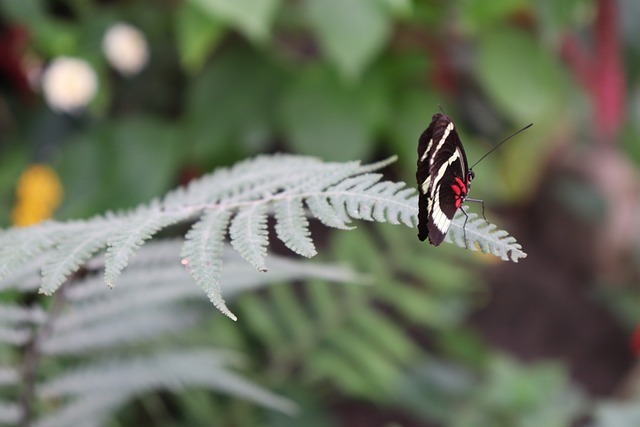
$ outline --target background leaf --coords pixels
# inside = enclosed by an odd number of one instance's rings
[[[481,38],[478,53],[478,76],[483,86],[488,90],[489,94],[498,106],[509,113],[514,120],[523,123],[533,122],[543,125],[552,120],[556,120],[566,114],[566,108],[570,100],[569,93],[569,80],[557,60],[552,57],[549,52],[540,46],[525,32],[511,31],[506,34],[506,28],[489,32]]]
[[[269,38],[271,25],[276,11],[280,4],[280,0],[188,0],[193,4],[199,6],[203,12],[209,13],[214,17],[228,23],[240,31],[246,36],[254,41],[263,42]]]
[[[279,91],[282,86],[285,74],[273,64],[261,60],[255,51],[248,48],[223,53],[194,80],[187,95],[187,129],[185,137],[188,139],[192,157],[204,161],[206,166],[232,162],[244,157],[244,153],[265,150],[270,141],[275,113],[274,108]]]
[[[392,22],[389,12],[383,8],[381,2],[376,0],[353,0],[346,2],[338,0],[304,0],[309,21],[325,53],[332,61],[346,80],[355,80],[360,77],[364,69],[382,49],[388,40],[391,30]]]
[[[184,1],[179,8],[175,27],[177,35],[177,41],[181,59],[183,65],[189,72],[194,73],[200,71],[206,62],[210,52],[216,47],[221,40],[224,33],[224,27],[221,21],[211,14],[203,13],[201,11],[194,2]]]
[[[373,123],[378,123],[384,116],[386,109],[386,95],[379,81],[373,80],[357,85],[346,85],[338,80],[336,76],[327,69],[311,68],[296,79],[288,89],[284,97],[280,115],[283,127],[293,149],[298,152],[317,156],[325,160],[350,160],[362,158],[372,143],[376,130]]]

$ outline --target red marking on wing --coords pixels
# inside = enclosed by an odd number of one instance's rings
[[[466,195],[467,191],[466,188],[467,188],[465,184],[460,178],[456,177],[455,176],[455,180],[462,194]],[[458,194],[460,193],[455,193]]]
[[[452,190],[455,194],[455,204],[457,210],[461,205],[466,195],[467,188],[463,181],[459,178],[455,176],[455,182],[451,186]]]

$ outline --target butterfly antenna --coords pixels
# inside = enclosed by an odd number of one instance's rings
[[[479,163],[485,158],[500,147],[502,145],[506,142],[520,133],[531,127],[533,124],[533,122],[514,133],[509,136],[503,140],[493,148],[490,150],[469,168],[471,170]]]

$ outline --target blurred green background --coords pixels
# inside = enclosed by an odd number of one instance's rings
[[[237,299],[232,308],[241,318],[236,324],[221,318],[203,332],[216,344],[243,351],[250,361],[246,376],[300,404],[300,415],[293,419],[243,402],[201,392],[186,392],[184,396],[153,396],[122,409],[111,425],[198,426],[583,426],[606,427],[640,425],[640,378],[635,356],[640,353],[638,282],[640,278],[640,89],[640,3],[629,0],[0,0],[0,223],[6,227],[16,223],[16,212],[38,205],[60,183],[63,195],[46,209],[57,219],[83,218],[109,210],[130,208],[210,170],[262,153],[287,152],[317,156],[326,160],[377,160],[396,154],[400,157],[384,174],[414,185],[417,139],[439,107],[455,119],[471,164],[505,136],[532,121],[535,125],[477,166],[472,197],[486,200],[488,220],[501,224],[522,243],[530,257],[513,266],[447,246],[435,248],[417,241],[415,229],[361,223],[356,231],[331,233],[317,226],[321,258],[354,266],[375,278],[373,287],[333,287],[323,283],[284,284]],[[79,58],[94,77],[95,89],[73,108],[62,107],[43,82],[58,58]],[[140,64],[127,70],[107,53],[105,36],[116,23],[127,23],[136,33],[115,45],[116,54]],[[49,165],[54,173],[28,184],[20,178],[36,164]],[[69,75],[60,85],[63,97],[81,90],[81,76]]]

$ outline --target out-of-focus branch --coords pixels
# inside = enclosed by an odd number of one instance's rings
[[[584,49],[573,35],[565,36],[562,47],[562,54],[577,79],[585,88],[591,97],[594,107],[594,121],[595,131],[601,143],[610,143],[614,142],[623,121],[625,113],[625,95],[626,91],[624,73],[622,64],[620,39],[618,31],[617,18],[617,0],[597,0],[597,14],[595,24],[595,42],[594,51],[591,55]]]

